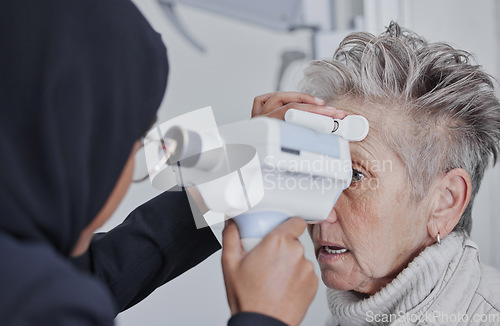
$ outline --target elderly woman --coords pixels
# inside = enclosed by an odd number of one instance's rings
[[[430,43],[392,22],[386,32],[377,37],[366,33],[354,33],[345,38],[332,58],[314,61],[306,68],[302,88],[305,92],[324,100],[327,105],[343,109],[348,114],[360,114],[368,119],[371,127],[367,139],[351,145],[353,177],[351,186],[344,191],[326,220],[309,228],[323,280],[328,288],[327,295],[332,316],[328,325],[396,324],[500,324],[500,271],[480,263],[477,245],[470,240],[472,205],[487,166],[491,161],[495,162],[500,150],[500,103],[494,94],[492,79],[480,67],[470,62],[470,54],[443,43]],[[281,117],[288,108],[297,108],[326,114],[306,103],[314,103],[306,95],[278,93],[257,98],[253,114]]]

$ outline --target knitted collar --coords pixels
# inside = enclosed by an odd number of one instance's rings
[[[446,274],[452,273],[457,267],[465,235],[462,233],[452,232],[446,238],[442,240],[440,245],[434,244],[424,249],[396,278],[375,294],[364,299],[352,291],[341,291],[327,288],[327,296],[328,304],[334,320],[334,325],[347,325],[388,324],[395,321],[398,317],[416,307],[426,299],[440,281],[447,279]]]

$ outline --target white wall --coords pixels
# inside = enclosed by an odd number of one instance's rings
[[[487,71],[498,79],[500,77],[498,8],[499,4],[494,0],[480,0],[476,1],[460,0],[420,0],[411,2],[410,8],[413,13],[412,28],[419,33],[425,36],[430,41],[445,41],[456,47],[466,50],[474,54],[479,62]],[[471,237],[479,246],[482,261],[500,268],[500,214],[500,164],[487,172],[482,183],[478,197],[475,202],[473,213],[473,231]]]
[[[288,35],[259,28],[188,8],[179,8],[179,15],[187,23],[188,29],[207,47],[207,54],[200,54],[183,41],[164,18],[160,9],[153,0],[135,0],[136,3],[163,37],[168,49],[171,69],[166,99],[161,107],[159,122],[186,112],[210,105],[212,105],[218,124],[249,118],[253,96],[272,91],[275,85],[281,51],[288,49],[309,50],[309,33],[302,31]],[[220,265],[220,251],[200,265],[159,289],[140,304],[119,315],[117,325],[224,325],[229,317]],[[432,41],[446,40],[473,52],[490,73],[498,75],[497,31],[494,0],[473,1],[461,0],[436,1],[432,0],[407,1],[406,19],[414,30]],[[497,169],[488,173],[474,210],[475,223],[473,237],[480,245],[483,259],[500,268],[499,243],[500,222],[496,219],[500,210],[499,189],[500,173]],[[120,222],[133,208],[157,194],[148,183],[133,185],[116,213],[104,229],[108,229]],[[328,313],[322,283],[315,299],[302,325],[321,325]],[[313,260],[312,245],[306,235],[303,239],[309,258]],[[294,83],[288,80],[289,86]]]

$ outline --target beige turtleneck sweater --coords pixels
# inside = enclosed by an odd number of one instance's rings
[[[480,265],[477,246],[462,233],[453,232],[444,239],[440,245],[436,244],[428,247],[417,256],[396,278],[374,295],[363,299],[351,291],[327,290],[328,303],[332,316],[326,325],[420,325],[424,324],[433,325],[500,325],[500,272],[488,266]],[[482,314],[486,314],[489,319],[485,323]],[[480,319],[484,322],[474,323],[475,319]]]

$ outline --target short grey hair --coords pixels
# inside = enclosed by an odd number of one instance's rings
[[[417,203],[423,199],[435,178],[455,168],[464,168],[472,179],[472,196],[470,202],[455,229],[464,231],[470,235],[472,224],[471,212],[474,198],[477,193],[486,168],[491,163],[496,163],[500,150],[500,104],[494,93],[493,78],[474,62],[474,57],[468,52],[456,49],[445,43],[429,43],[414,33],[392,21],[386,31],[379,36],[366,33],[352,33],[342,41],[332,58],[313,61],[305,70],[301,86],[302,91],[323,99],[328,103],[337,99],[359,101],[387,106],[396,111],[406,130],[387,135],[384,139],[406,165],[411,198]]]

